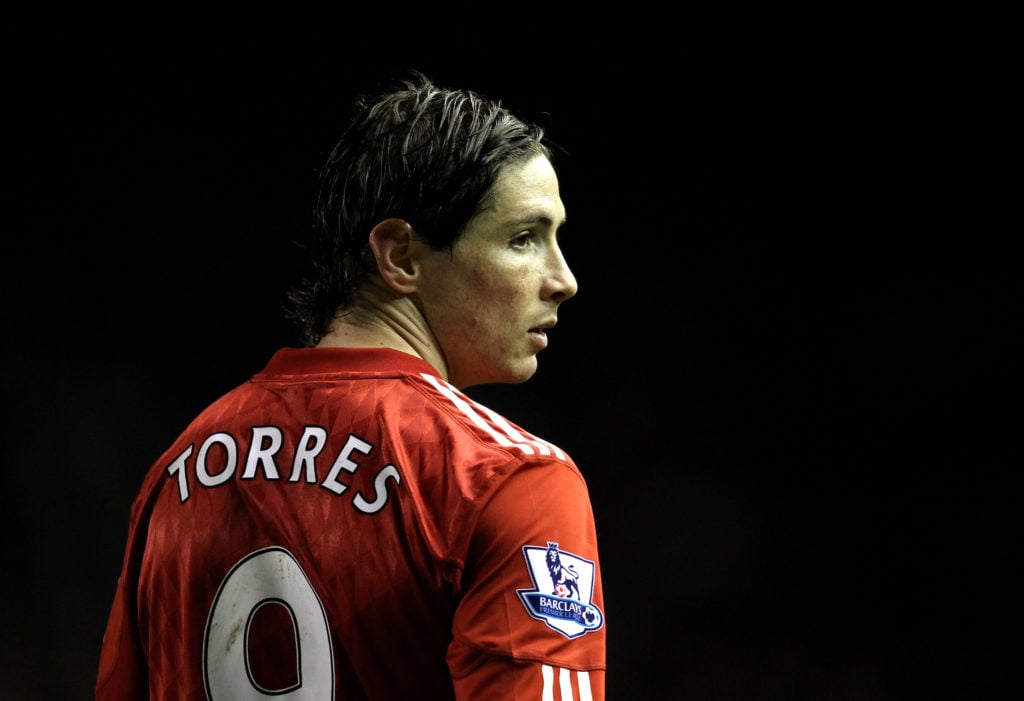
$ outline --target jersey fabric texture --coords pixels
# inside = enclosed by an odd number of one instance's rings
[[[580,701],[604,699],[605,647],[604,605],[594,520],[585,480],[570,457],[556,446],[529,433],[443,381],[429,364],[411,355],[388,349],[286,348],[275,353],[265,369],[205,409],[150,469],[131,508],[126,553],[101,649],[96,699],[464,699]]]

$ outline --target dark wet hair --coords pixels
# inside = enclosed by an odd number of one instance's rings
[[[464,227],[490,196],[499,172],[505,165],[541,154],[552,158],[542,127],[519,119],[496,101],[469,90],[441,88],[417,70],[410,72],[392,88],[375,94],[365,94],[356,100],[352,118],[321,169],[311,240],[305,249],[306,267],[298,284],[289,291],[287,316],[298,328],[300,344],[312,347],[326,334],[335,315],[350,303],[366,273],[376,269],[367,238],[375,224],[392,217],[407,221],[421,239],[437,250],[451,249]]]

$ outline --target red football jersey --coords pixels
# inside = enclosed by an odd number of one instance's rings
[[[125,559],[103,642],[96,699],[387,699],[604,700],[605,641],[604,606],[594,521],[585,480],[570,457],[554,445],[531,434],[447,384],[427,362],[396,350],[334,349],[280,349],[263,371],[204,410],[150,470],[132,506]]]

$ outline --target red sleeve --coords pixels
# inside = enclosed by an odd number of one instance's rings
[[[118,585],[113,605],[111,609],[102,643],[95,696],[97,701],[121,699],[139,699],[148,697],[148,682],[145,667],[137,637],[133,635],[132,623],[134,619],[131,607],[126,600],[126,591],[121,580]]]
[[[137,497],[132,507],[126,550],[102,641],[95,694],[96,701],[148,698],[149,678],[139,635],[136,611],[137,580],[134,575],[145,543],[144,532],[140,532],[138,525],[141,515],[142,503]]]
[[[587,487],[580,473],[569,463],[528,464],[507,479],[483,508],[469,548],[463,576],[464,593],[456,612],[448,659],[458,699],[521,699],[604,700],[605,641],[604,604],[594,520]]]

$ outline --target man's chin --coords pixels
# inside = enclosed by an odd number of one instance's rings
[[[522,361],[515,368],[510,368],[511,372],[510,374],[511,378],[507,381],[511,384],[518,384],[526,381],[534,376],[538,368],[538,360],[536,355],[532,355]]]
[[[531,357],[518,364],[498,369],[494,372],[483,375],[468,383],[457,385],[463,388],[491,384],[522,384],[534,376],[538,368],[536,357]]]

